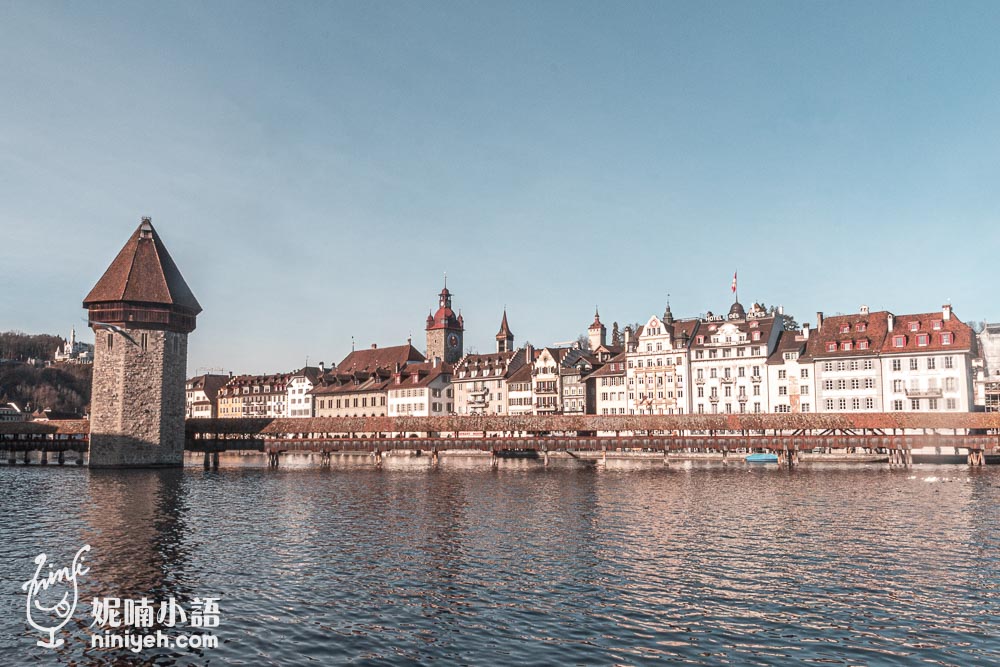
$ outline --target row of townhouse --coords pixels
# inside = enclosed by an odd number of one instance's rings
[[[818,313],[815,330],[807,324],[800,330],[785,330],[783,314],[753,303],[748,311],[737,301],[726,314],[675,320],[669,308],[633,330],[626,326],[621,346],[607,344],[598,314],[590,329],[590,351],[574,347],[532,349],[530,345],[515,351],[501,353],[501,337],[506,350],[514,341],[505,318],[498,339],[498,352],[491,355],[468,355],[458,362],[452,382],[456,389],[457,414],[704,414],[766,412],[786,413],[878,411],[968,411],[974,409],[973,378],[978,345],[975,333],[946,306],[937,312],[903,315],[861,308],[857,314],[828,317]]]
[[[516,348],[505,310],[496,337],[496,352],[461,355],[465,321],[452,310],[452,296],[446,286],[438,296],[438,310],[426,317],[427,358],[411,344],[353,351],[334,368],[307,367],[285,374],[254,376],[200,376],[188,382],[188,416],[239,417],[413,416],[495,414],[597,414],[602,415],[933,411],[969,411],[975,409],[976,392],[993,395],[1000,410],[1000,360],[984,361],[976,334],[946,306],[939,311],[902,316],[861,306],[859,313],[826,317],[817,312],[815,328],[805,323],[801,330],[786,330],[783,313],[754,302],[747,310],[738,300],[725,313],[675,320],[668,304],[662,316],[655,315],[609,342],[598,312],[588,330],[588,345]],[[1000,350],[1000,326],[996,328],[996,350]]]

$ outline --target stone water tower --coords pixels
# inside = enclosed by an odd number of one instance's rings
[[[139,226],[83,302],[95,333],[95,351],[91,408],[90,467],[183,466],[187,337],[196,327],[196,317],[202,309],[163,244],[148,218],[143,218]]]

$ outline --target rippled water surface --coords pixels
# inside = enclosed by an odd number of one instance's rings
[[[892,471],[883,466],[804,466],[791,472],[771,467],[702,465],[642,471],[519,469],[366,470],[224,468],[220,471],[100,471],[34,467],[0,468],[0,573],[3,583],[0,625],[0,664],[212,664],[216,665],[353,664],[633,664],[661,662],[713,665],[999,665],[1000,470],[932,465]],[[94,595],[149,598],[219,596],[222,613],[219,648],[202,650],[148,649],[141,654],[88,648],[89,601]],[[33,558],[42,551],[64,565],[84,542],[93,545],[77,621],[61,633],[66,645],[53,651],[35,647],[38,633],[27,626],[21,584],[33,574]]]

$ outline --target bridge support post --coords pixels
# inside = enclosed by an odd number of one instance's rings
[[[220,456],[219,452],[212,452],[212,470],[219,470],[219,464]]]
[[[211,466],[211,456],[209,452],[205,450],[203,457],[203,467],[205,470],[209,470]]]
[[[498,468],[498,457],[496,449],[491,449],[491,468]]]
[[[435,447],[432,452],[431,463],[432,466],[437,467],[439,464],[439,453],[437,448]]]
[[[43,449],[43,450],[40,451],[40,462],[39,460],[40,465],[48,465],[47,451]]]
[[[16,465],[16,452],[12,449],[8,454],[8,465]]]
[[[382,454],[379,449],[376,448],[373,452],[374,464],[375,468],[382,468]]]
[[[23,464],[25,465],[29,465],[30,461],[29,450],[25,449],[24,451],[23,460]]]
[[[78,451],[78,456],[76,461],[76,465],[81,466],[84,464],[84,456],[82,451],[80,451],[79,453]]]
[[[542,450],[543,452],[543,463],[545,467],[549,467],[549,456],[547,448]]]
[[[912,454],[912,449],[908,444],[905,451],[905,463],[906,467],[912,467],[913,463]]]
[[[65,464],[65,452],[63,451],[59,451],[58,454],[57,459],[57,463],[61,466]]]

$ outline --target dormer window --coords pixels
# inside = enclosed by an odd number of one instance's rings
[[[867,340],[862,340],[857,342],[857,349],[868,349],[869,345]]]
[[[909,330],[912,332],[917,332],[919,329],[919,322],[913,321],[915,322],[910,322],[909,326]]]
[[[840,326],[840,333],[849,333],[850,331],[850,325],[848,324],[844,324]]]
[[[758,328],[759,324],[757,321],[751,321],[749,325],[750,328]]]
[[[942,328],[943,324],[941,320],[935,320],[932,325],[933,330],[939,330]]]
[[[866,323],[862,322],[858,322],[856,326],[856,331],[859,332],[865,332],[867,328],[867,327]]]
[[[703,344],[704,342],[704,336],[700,335],[696,337],[696,342],[699,344]]]
[[[850,351],[852,348],[852,343],[849,341],[844,341],[841,345],[842,352],[843,351]]]
[[[752,334],[752,340],[755,341],[759,341],[761,336],[760,332],[755,330]]]
[[[952,333],[948,332],[943,332],[941,335],[941,343],[944,345],[951,345],[953,341],[953,337]]]
[[[826,348],[828,352],[832,352],[836,351],[837,347],[836,343],[834,342],[828,342]]]
[[[918,334],[917,339],[917,346],[927,346],[929,343],[929,334]]]
[[[905,336],[893,336],[893,347],[897,348],[901,348],[905,347],[906,341]]]

